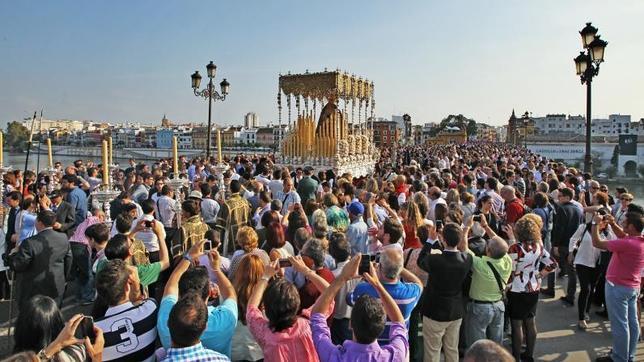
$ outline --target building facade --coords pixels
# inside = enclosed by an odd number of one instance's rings
[[[244,117],[244,127],[247,128],[258,128],[259,126],[259,120],[257,114],[253,112],[248,112]]]
[[[373,122],[373,137],[374,143],[376,147],[390,147],[396,145],[398,145],[401,140],[402,133],[395,121],[391,121],[380,119]]]

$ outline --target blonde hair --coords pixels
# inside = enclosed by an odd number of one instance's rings
[[[238,245],[247,253],[257,248],[258,246],[258,236],[256,232],[252,227],[248,226],[242,226],[238,231],[236,236]]]
[[[448,205],[452,203],[453,202],[459,204],[460,204],[460,197],[459,192],[455,189],[450,189],[447,193],[445,201],[446,201]]]
[[[543,223],[538,215],[534,214],[527,214],[520,218],[515,224],[515,229],[517,238],[519,242],[529,243],[530,244],[541,241],[541,231]]]

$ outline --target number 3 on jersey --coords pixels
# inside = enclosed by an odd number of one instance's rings
[[[125,331],[120,334],[121,340],[124,341],[115,346],[116,350],[121,353],[126,353],[136,349],[139,343],[137,336],[134,332],[134,327],[130,318],[126,318],[115,321],[111,327],[111,332],[119,332],[125,329]]]

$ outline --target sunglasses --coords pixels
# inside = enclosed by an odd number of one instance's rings
[[[632,201],[632,199],[628,198],[621,198],[622,201]]]

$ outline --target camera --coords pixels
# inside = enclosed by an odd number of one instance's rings
[[[473,215],[472,220],[475,222],[481,222],[482,217],[479,213],[479,215]]]
[[[279,264],[280,268],[291,267],[292,265],[288,258],[282,258],[280,259],[279,260]]]
[[[150,220],[145,220],[144,222],[144,226],[148,228],[152,228],[154,221]]]

